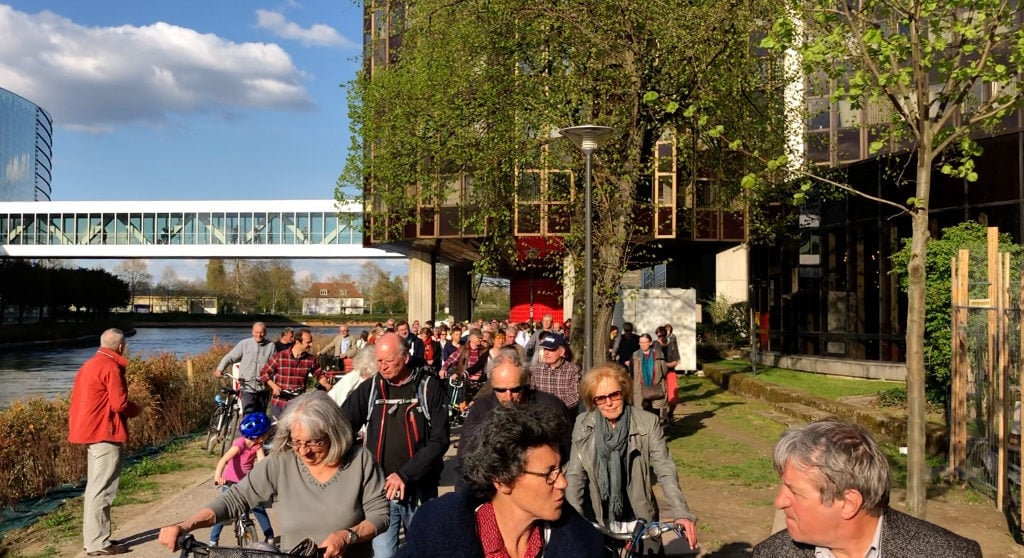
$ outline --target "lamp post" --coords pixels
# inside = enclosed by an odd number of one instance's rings
[[[592,224],[591,161],[592,153],[607,140],[615,129],[609,127],[589,125],[582,125],[564,128],[559,131],[560,135],[568,138],[585,154],[585,233],[584,293],[585,299],[584,324],[585,339],[584,344],[583,367],[584,373],[590,370],[593,364],[594,337],[593,326],[593,297],[592,254],[593,247]]]

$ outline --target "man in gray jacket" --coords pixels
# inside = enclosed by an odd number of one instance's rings
[[[935,525],[888,508],[891,480],[887,460],[865,429],[855,424],[831,419],[791,429],[785,433],[774,449],[774,467],[781,477],[781,484],[773,505],[785,514],[787,527],[756,546],[753,552],[754,558],[849,557],[881,556],[885,558],[929,557],[934,558],[982,558],[982,552],[977,542],[964,538]]]
[[[274,342],[266,338],[266,325],[262,322],[255,322],[252,327],[252,337],[240,341],[219,363],[214,374],[217,377],[221,377],[225,369],[236,362],[240,363],[240,378],[242,382],[239,396],[242,402],[243,410],[243,416],[253,411],[266,412],[269,401],[269,393],[264,385],[259,382],[260,372],[274,352],[275,347]]]

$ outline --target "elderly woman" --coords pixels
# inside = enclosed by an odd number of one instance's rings
[[[353,369],[341,377],[328,393],[335,403],[340,407],[352,392],[365,380],[377,372],[375,350],[373,345],[368,345],[359,350],[352,359]]]
[[[448,494],[424,504],[413,520],[405,545],[399,550],[399,557],[417,557],[476,558],[503,556],[511,558],[599,556],[603,554],[600,533],[564,501],[566,484],[558,448],[561,433],[567,426],[562,415],[543,406],[534,405],[497,406],[481,427],[481,434],[468,454],[464,456],[463,469],[468,488]]]
[[[217,499],[182,522],[162,528],[158,537],[161,543],[175,551],[178,536],[201,527],[206,527],[233,517],[260,503],[274,501],[275,521],[283,548],[290,548],[308,537],[324,549],[326,558],[372,556],[370,542],[375,535],[385,530],[389,522],[389,508],[384,492],[384,476],[369,451],[360,446],[352,447],[353,432],[339,408],[326,393],[311,391],[292,400],[279,421],[272,454],[257,464],[241,482],[232,486]]]
[[[663,354],[655,347],[651,336],[645,333],[638,337],[639,349],[633,353],[631,369],[634,377],[633,405],[642,409],[659,413],[663,419],[668,418],[664,415],[666,404],[665,398],[666,390],[666,377],[667,369]],[[661,398],[650,398],[645,396],[645,387],[660,390]]]
[[[605,363],[592,368],[581,380],[580,393],[588,411],[577,418],[572,437],[572,452],[565,473],[568,483],[566,494],[567,501],[587,518],[614,532],[631,532],[637,520],[659,520],[661,515],[652,489],[652,473],[663,493],[663,501],[666,513],[684,528],[690,547],[697,547],[696,516],[691,513],[680,488],[676,467],[668,449],[657,417],[630,404],[634,384],[625,369],[616,363]]]

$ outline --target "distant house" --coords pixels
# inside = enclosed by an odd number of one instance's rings
[[[356,287],[354,283],[314,283],[302,300],[303,315],[312,315],[362,314],[364,310],[364,300]]]

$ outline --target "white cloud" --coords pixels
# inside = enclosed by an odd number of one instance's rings
[[[277,110],[310,110],[314,104],[303,83],[306,77],[293,63],[288,53],[274,43],[236,43],[220,37],[162,22],[144,26],[86,27],[48,11],[31,15],[0,4],[0,85],[49,110],[57,125],[79,130],[103,132],[126,123],[161,124],[171,113],[228,113],[248,109]]]
[[[287,20],[283,13],[261,9],[256,11],[258,27],[269,31],[278,37],[298,41],[305,46],[339,47],[350,48],[357,46],[354,42],[344,37],[328,24],[314,24],[307,28],[303,28],[298,24]]]

